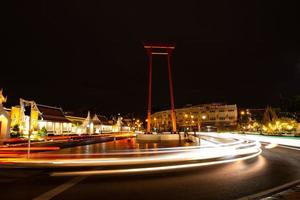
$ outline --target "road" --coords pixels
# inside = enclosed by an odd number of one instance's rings
[[[202,167],[186,170],[158,173],[153,173],[126,175],[119,175],[68,177],[54,177],[48,175],[52,170],[37,169],[33,170],[27,169],[1,169],[0,174],[0,185],[1,199],[49,199],[50,196],[57,200],[66,199],[130,199],[135,200],[146,199],[198,199],[237,199],[269,189],[295,180],[300,179],[300,151],[295,149],[291,149],[279,146],[269,149],[263,148],[263,152],[259,157],[248,160],[233,162],[233,163]]]

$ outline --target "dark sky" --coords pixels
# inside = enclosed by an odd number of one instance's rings
[[[119,112],[124,113],[133,112],[141,114],[145,113],[147,102],[147,57],[142,45],[142,41],[163,42],[171,42],[177,44],[173,56],[173,73],[175,100],[176,106],[213,102],[235,103],[241,106],[258,107],[278,103],[279,95],[288,96],[300,94],[300,28],[299,7],[287,1],[239,1],[214,1],[119,1],[74,1],[41,1],[17,1],[12,5],[2,7],[1,26],[1,45],[2,50],[0,62],[1,69],[0,86],[4,88],[9,100],[7,105],[16,104],[19,97],[34,100],[42,104],[62,106],[64,110],[85,111],[89,109],[106,114]],[[167,107],[169,103],[166,60],[157,56],[154,60],[153,108],[157,109]]]

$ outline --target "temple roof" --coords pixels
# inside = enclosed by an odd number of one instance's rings
[[[95,114],[92,120],[94,125],[101,125],[101,124],[105,125],[109,124],[107,118],[104,116]]]
[[[92,120],[94,125],[100,125],[101,123],[101,122],[97,115],[95,114]]]
[[[70,122],[65,116],[62,109],[61,108],[49,106],[45,105],[37,104],[38,110],[40,111],[42,119],[46,121],[59,122],[63,122],[70,123]]]

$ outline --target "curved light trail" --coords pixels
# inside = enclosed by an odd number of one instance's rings
[[[56,172],[49,174],[52,176],[78,176],[97,175],[118,174],[138,173],[145,172],[166,171],[171,170],[182,169],[198,167],[211,165],[222,164],[232,162],[245,160],[253,158],[261,154],[262,150],[260,149],[257,153],[239,158],[228,159],[224,160],[207,162],[201,163],[184,164],[178,165],[173,165],[158,167],[135,168],[127,169],[106,170],[97,170],[83,171],[63,172]]]
[[[138,172],[161,171],[180,169],[204,166],[231,162],[248,159],[258,156],[262,151],[260,148],[260,143],[253,140],[235,139],[230,142],[224,143],[214,143],[213,145],[180,147],[163,148],[135,150],[92,154],[48,154],[50,153],[33,154],[30,159],[22,158],[4,158],[0,159],[0,164],[5,167],[36,167],[41,168],[83,167],[104,167],[108,168],[114,166],[114,169],[99,170],[93,171],[69,172],[57,172],[52,174],[56,176],[69,175],[105,174],[128,173]],[[147,165],[152,165],[151,167],[147,167]]]

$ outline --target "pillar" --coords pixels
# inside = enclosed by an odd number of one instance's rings
[[[148,97],[148,103],[147,120],[147,133],[150,133],[151,131],[151,107],[152,91],[152,49],[147,49],[147,51],[149,62],[148,60],[149,64],[149,80]]]
[[[167,51],[168,68],[169,82],[170,92],[171,114],[172,125],[172,129],[174,133],[177,131],[176,124],[176,118],[174,106],[174,102],[173,87],[172,79],[171,64],[171,55],[172,51],[173,50],[169,49]]]

